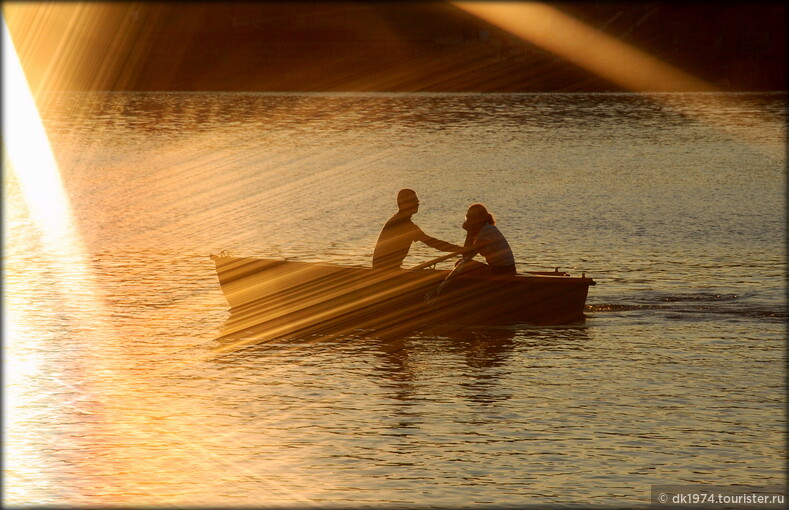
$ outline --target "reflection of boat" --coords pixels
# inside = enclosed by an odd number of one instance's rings
[[[256,335],[274,338],[297,334],[304,335],[333,331],[373,330],[396,334],[435,324],[467,325],[521,323],[544,324],[564,324],[582,321],[588,286],[596,284],[591,278],[570,276],[562,272],[528,273],[511,276],[460,274],[451,278],[436,299],[429,299],[450,271],[433,269],[403,270],[378,270],[366,267],[227,256],[212,255],[221,287],[235,320],[231,330],[255,329]]]

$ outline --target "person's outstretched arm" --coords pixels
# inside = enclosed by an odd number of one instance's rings
[[[429,236],[419,229],[419,235],[416,239],[435,249],[446,252],[460,252],[464,250],[464,247],[443,241],[433,237]]]

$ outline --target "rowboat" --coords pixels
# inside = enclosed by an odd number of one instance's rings
[[[249,327],[269,338],[343,331],[368,330],[397,334],[432,325],[495,325],[521,323],[544,325],[560,325],[583,321],[588,288],[596,282],[585,276],[572,276],[557,269],[551,272],[529,272],[513,275],[457,274],[438,269],[428,263],[409,269],[385,270],[367,267],[248,257],[236,257],[224,252],[219,255],[212,255],[221,289],[230,307],[235,333]]]

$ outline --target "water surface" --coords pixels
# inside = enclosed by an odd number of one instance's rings
[[[30,218],[14,174],[4,174],[4,281],[6,404],[5,496],[7,504],[362,505],[648,505],[651,484],[779,485],[785,482],[785,96],[778,94],[665,94],[648,98],[632,94],[336,94],[92,93],[51,95],[44,115],[77,228],[78,250],[68,257],[47,242]],[[585,324],[559,328],[471,328],[458,333],[420,332],[398,340],[378,341],[363,332],[326,343],[300,337],[218,356],[214,350],[229,314],[208,254],[227,250],[239,255],[368,265],[379,229],[395,208],[394,195],[403,186],[416,189],[423,205],[414,220],[431,235],[460,244],[466,206],[480,200],[497,216],[523,270],[562,270],[594,277]],[[405,264],[414,266],[439,254],[416,244]]]

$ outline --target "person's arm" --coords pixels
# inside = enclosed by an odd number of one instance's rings
[[[464,242],[464,247],[463,260],[466,261],[473,259],[475,257],[479,250],[475,245],[476,235],[467,229],[466,238]],[[466,225],[464,222],[463,228],[466,229]]]
[[[427,245],[440,251],[449,252],[460,252],[464,251],[465,247],[443,241],[427,235],[418,227],[416,227],[416,240],[420,241]]]
[[[467,230],[466,239],[465,237],[464,246],[467,248],[472,247],[476,238],[476,235],[472,232]],[[465,224],[464,223],[464,228],[466,228]]]
[[[480,253],[484,246],[493,240],[486,236],[481,232],[477,232],[475,235],[468,231],[466,239],[463,256],[464,260],[470,260]]]
[[[479,252],[479,247],[471,246],[472,247],[468,247],[464,248],[463,253],[463,260],[466,261],[473,259]]]
[[[462,246],[456,245],[425,235],[422,239],[418,239],[427,245],[438,250],[446,252],[462,252],[465,248]]]

